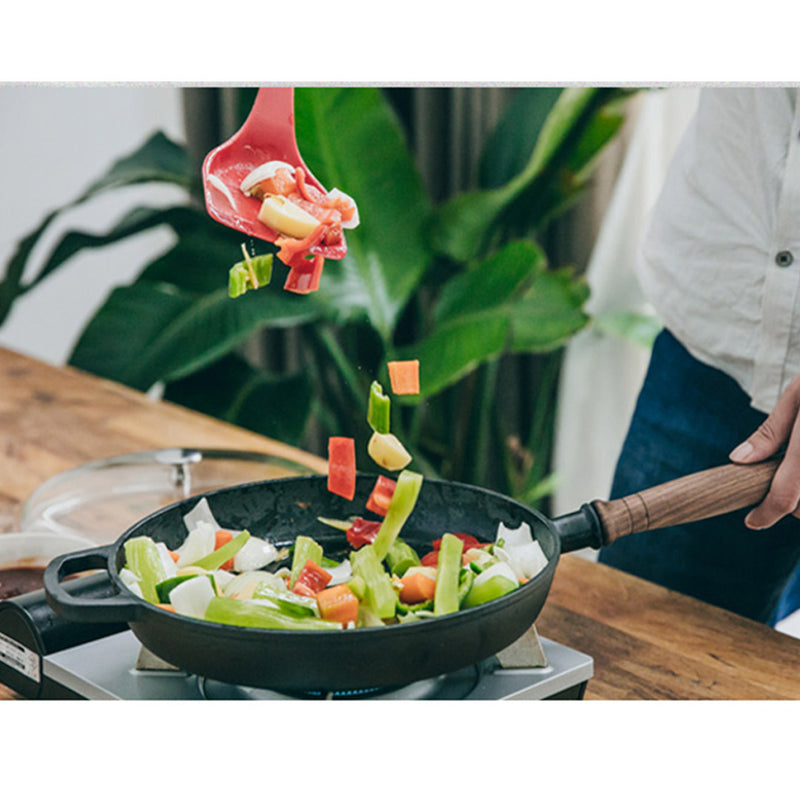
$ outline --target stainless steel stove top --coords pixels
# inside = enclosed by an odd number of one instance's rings
[[[230,685],[192,675],[173,669],[143,669],[136,666],[140,659],[141,645],[129,630],[44,656],[42,664],[43,676],[48,686],[48,695],[111,700],[173,700],[298,699],[271,691]],[[586,683],[593,674],[593,661],[591,657],[542,637],[537,637],[543,656],[539,666],[504,666],[498,658],[446,675],[393,689],[362,694],[355,692],[323,696],[315,694],[314,699],[351,699],[364,696],[383,700],[406,699],[459,699],[482,700],[518,699],[581,699]],[[515,664],[513,657],[505,663]]]

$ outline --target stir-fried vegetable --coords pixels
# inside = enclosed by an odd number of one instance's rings
[[[425,555],[399,536],[418,499],[422,477],[408,471],[401,473],[385,519],[319,520],[330,527],[348,533],[360,523],[372,523],[375,536],[371,541],[352,541],[350,553],[334,561],[327,557],[321,544],[309,535],[298,535],[289,553],[246,531],[233,532],[230,538],[205,535],[216,523],[204,499],[183,519],[193,522],[179,551],[197,556],[192,564],[176,565],[176,553],[147,537],[134,537],[125,543],[126,563],[119,576],[131,590],[144,599],[174,613],[218,623],[287,630],[336,630],[417,621],[447,615],[497,599],[519,588],[547,564],[545,555],[525,524],[514,529],[499,523],[495,542],[483,542],[465,533],[444,533]],[[251,546],[259,553],[256,569],[237,569],[236,558]],[[427,556],[436,556],[436,566],[423,566]],[[211,550],[203,553],[200,544],[211,542]],[[272,555],[268,564],[261,564],[265,554]],[[240,548],[231,559],[233,546]]]

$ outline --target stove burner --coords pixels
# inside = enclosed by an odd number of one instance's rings
[[[198,689],[201,696],[208,700],[269,699],[295,700],[299,699],[322,700],[392,699],[413,700],[439,698],[447,688],[451,699],[465,699],[478,683],[483,672],[481,665],[475,665],[450,675],[444,675],[411,683],[403,686],[356,689],[331,691],[317,690],[278,691],[230,684],[198,676]]]

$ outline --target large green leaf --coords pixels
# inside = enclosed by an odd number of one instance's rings
[[[159,131],[154,133],[142,146],[132,153],[119,159],[111,165],[105,174],[91,184],[75,203],[82,202],[99,193],[113,189],[148,182],[166,182],[190,189],[194,181],[192,162],[185,148],[169,139],[166,135]]]
[[[521,87],[513,90],[513,95],[500,120],[488,139],[481,155],[479,174],[481,188],[495,188],[506,183],[523,170],[528,163],[542,127],[563,89],[559,87]]]
[[[102,248],[148,230],[164,225],[170,226],[179,236],[197,224],[199,211],[185,206],[174,206],[165,208],[137,207],[128,212],[105,233],[98,234],[72,230],[62,235],[49,254],[37,275],[24,289],[28,290],[37,285],[76,254],[85,250]]]
[[[430,206],[398,120],[377,88],[298,88],[295,97],[296,124],[299,147],[308,166],[327,188],[337,187],[354,197],[358,205],[361,223],[359,228],[346,232],[349,253],[346,261],[337,268],[326,269],[319,293],[320,299],[336,306],[336,315],[342,319],[366,315],[386,342],[390,339],[398,316],[417,287],[430,259],[424,228],[430,212]]]
[[[542,250],[535,243],[528,241],[513,241],[487,258],[475,268],[453,278],[443,288],[434,311],[435,320],[439,321],[478,311],[505,303],[517,296],[523,287],[546,267],[546,258]]]
[[[165,395],[168,400],[291,444],[298,444],[303,436],[312,408],[312,392],[311,383],[306,373],[300,372],[287,375],[275,376],[255,368],[237,355],[229,355],[190,375],[167,385]]]
[[[585,164],[592,154],[585,152],[587,143],[595,143],[598,148],[606,142],[600,137],[584,137],[585,131],[608,103],[615,103],[621,95],[621,90],[583,87],[574,87],[563,90],[543,124],[528,162],[520,173],[501,186],[492,189],[461,194],[441,206],[436,212],[432,229],[432,243],[435,250],[458,261],[468,261],[477,257],[494,242],[510,232],[523,233],[534,229],[551,214],[552,196],[560,204],[563,197],[552,187],[564,181],[563,170],[576,169],[574,159],[576,144],[580,144],[581,163]]]
[[[521,299],[509,306],[511,322],[511,351],[516,352],[545,352],[561,346],[573,335],[587,325],[589,318],[583,307],[590,294],[585,280],[575,278],[572,270],[567,267],[539,274],[532,286]]]
[[[227,289],[220,289],[198,299],[195,295],[168,284],[139,282],[131,286],[115,289],[83,333],[71,358],[71,363],[144,390],[159,381],[174,380],[206,366],[229,352],[266,324],[267,319],[271,327],[289,327],[309,321],[320,313],[314,302],[303,302],[282,292],[265,289],[248,293],[233,301],[227,296]]]

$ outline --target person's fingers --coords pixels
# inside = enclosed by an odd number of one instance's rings
[[[733,461],[739,463],[754,463],[774,455],[790,437],[800,410],[800,377],[793,380],[781,395],[773,411],[752,435],[734,449],[728,457]]]
[[[761,529],[769,527],[787,515],[796,513],[800,504],[800,417],[797,417],[791,432],[785,454],[774,476],[768,493],[762,502],[747,515],[745,522],[748,528]]]

